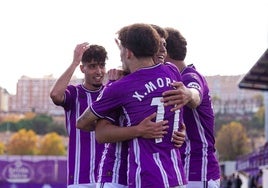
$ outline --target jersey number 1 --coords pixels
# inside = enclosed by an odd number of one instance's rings
[[[164,104],[160,101],[161,99],[161,97],[157,97],[152,99],[151,106],[157,106],[157,109],[156,122],[159,122],[164,120],[164,115],[165,111]],[[173,124],[173,131],[177,131],[179,127],[179,116],[180,110],[176,110],[175,112]],[[155,139],[155,142],[158,143],[162,142],[162,138],[159,138]],[[170,121],[169,123],[171,123]]]

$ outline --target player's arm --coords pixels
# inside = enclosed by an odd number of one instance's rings
[[[109,121],[105,119],[102,119],[98,120],[95,131],[96,133],[96,140],[100,143],[110,143],[124,141],[132,139],[138,137],[149,138],[147,139],[154,138],[161,138],[167,133],[166,129],[169,127],[166,125],[168,121],[153,122],[152,119],[156,118],[156,113],[153,113],[153,114],[144,119],[144,120],[137,125],[136,126],[122,127],[114,125]]]
[[[50,97],[54,103],[54,104],[59,105],[64,101],[64,97],[65,91],[69,83],[74,72],[79,65],[83,54],[85,50],[89,49],[87,41],[86,43],[78,44],[74,50],[73,61],[65,71],[57,80],[51,89],[50,93]]]
[[[201,101],[200,94],[198,90],[194,88],[188,88],[181,82],[175,82],[170,84],[175,88],[172,90],[171,90],[163,92],[163,96],[162,103],[163,101],[165,106],[171,105],[175,105],[175,107],[171,109],[173,111],[177,110],[186,105],[189,107],[194,109],[194,108],[198,107]]]
[[[98,117],[93,113],[89,107],[82,113],[83,114],[79,117],[78,117],[76,125],[76,128],[86,131],[94,131],[95,129],[96,123],[99,118],[100,117]]]

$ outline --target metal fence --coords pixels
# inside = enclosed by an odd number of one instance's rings
[[[256,175],[259,171],[259,167],[263,166],[268,165],[268,143],[265,144],[265,145],[261,147],[257,150],[247,155],[242,156],[237,159],[237,162],[236,167],[237,171],[242,171],[250,175]]]

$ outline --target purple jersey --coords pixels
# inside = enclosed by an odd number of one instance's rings
[[[68,185],[76,184],[89,183],[95,183],[97,179],[97,173],[98,167],[102,152],[104,148],[104,144],[97,144],[95,137],[95,132],[86,132],[76,128],[76,123],[77,119],[92,102],[96,100],[96,99],[103,87],[98,90],[94,91],[90,91],[85,88],[81,85],[75,86],[69,85],[65,92],[65,100],[62,105],[65,111],[66,125],[67,132],[69,136],[68,157],[68,169],[67,176]]]
[[[155,121],[168,120],[169,124],[168,134],[167,134],[161,139],[144,139],[139,137],[129,141],[128,180],[128,186],[137,188],[156,187],[161,188],[178,186],[186,184],[185,176],[180,155],[179,150],[174,147],[174,143],[171,142],[173,131],[178,129],[179,124],[182,120],[182,116],[179,110],[175,112],[170,112],[171,106],[165,107],[160,101],[163,92],[172,89],[170,83],[174,81],[181,81],[180,73],[178,71],[174,66],[168,64],[166,65],[159,64],[154,66],[140,69],[107,86],[97,100],[92,103],[91,109],[99,118],[107,118],[111,112],[119,109],[123,110],[124,115],[127,119],[125,126],[137,125],[139,123],[145,118],[157,111],[157,116]]]
[[[192,109],[184,105],[183,112],[184,121],[186,126],[186,141],[180,149],[182,157],[184,164],[184,168],[189,181],[208,181],[211,179],[216,180],[220,178],[220,173],[219,164],[215,154],[214,121],[214,115],[212,107],[211,99],[209,93],[209,89],[206,81],[204,77],[198,73],[193,65],[186,67],[181,73],[184,85],[189,88],[194,88],[198,90],[200,94],[201,99],[201,103],[196,109]]]
[[[126,140],[125,142],[107,143],[106,142],[105,146],[99,166],[98,179],[97,181],[100,183],[115,183],[127,186],[127,165],[128,147],[128,143]],[[111,116],[115,116],[110,119],[114,119],[117,117],[117,121],[112,121],[113,124],[123,126],[126,119],[123,115],[117,114],[120,112],[118,111]]]

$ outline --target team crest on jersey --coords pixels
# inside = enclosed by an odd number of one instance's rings
[[[201,88],[199,84],[195,82],[192,82],[188,83],[187,87],[190,88],[194,88],[198,90],[202,89]]]

